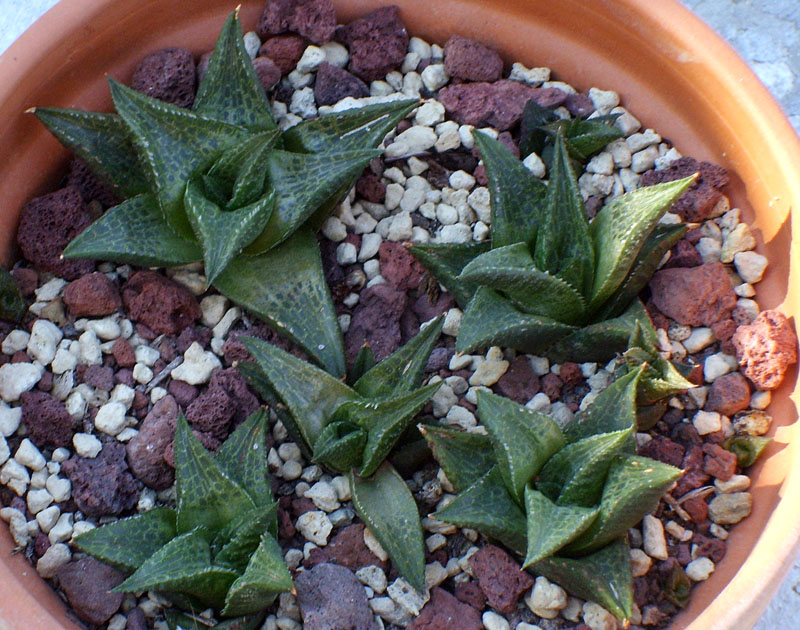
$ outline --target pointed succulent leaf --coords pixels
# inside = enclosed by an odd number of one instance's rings
[[[588,507],[597,504],[600,500],[608,471],[615,456],[621,453],[634,438],[634,428],[594,435],[568,445],[553,456],[542,469],[539,480],[541,484],[538,489],[548,495],[555,488],[559,488],[559,493],[548,497],[559,505],[574,505]]]
[[[529,100],[524,109],[521,121],[520,138],[519,145],[521,154],[524,158],[534,152],[541,155],[548,137],[547,133],[542,127],[559,119],[552,109],[543,108],[533,100]]]
[[[550,556],[582,534],[592,524],[599,512],[599,508],[574,506],[569,505],[561,506],[554,503],[543,494],[535,490],[530,486],[525,487],[525,505],[527,517],[527,549],[523,569]]]
[[[544,202],[545,207],[536,236],[533,258],[536,267],[557,276],[583,295],[590,291],[594,268],[595,253],[577,180],[570,164],[562,134],[557,134],[549,181]]]
[[[230,148],[223,153],[206,172],[207,177],[214,180],[225,187],[220,191],[226,202],[233,196],[235,184],[240,178],[244,179],[248,171],[251,176],[260,175],[262,191],[265,184],[266,171],[264,164],[260,165],[262,173],[256,169],[257,164],[251,164],[252,160],[256,162],[263,161],[276,144],[279,138],[279,133],[276,129],[254,134],[242,142]]]
[[[270,153],[267,159],[267,180],[276,193],[277,205],[269,220],[263,233],[246,249],[246,253],[252,255],[263,253],[289,238],[323,203],[342,186],[350,186],[370,160],[382,154],[379,150],[364,150],[337,152],[334,157],[324,154],[304,154],[275,150]]]
[[[22,296],[20,289],[12,275],[5,267],[0,267],[0,319],[8,321],[19,321],[24,315],[27,310],[27,306]]]
[[[274,191],[251,204],[235,210],[224,210],[204,195],[203,188],[197,180],[191,180],[187,185],[184,200],[184,204],[188,218],[194,232],[202,244],[207,284],[211,286],[235,256],[239,255],[244,248],[263,232],[265,226],[275,207],[275,196]]]
[[[268,130],[276,127],[270,112],[270,107],[262,86],[257,76],[250,57],[245,48],[237,12],[231,12],[220,32],[206,70],[199,85],[193,107],[194,112],[228,123],[255,130]]]
[[[643,516],[655,509],[661,497],[680,475],[682,470],[649,458],[630,455],[617,457],[613,462],[607,476],[600,505],[600,512],[597,518],[586,531],[564,550],[569,554],[586,554],[597,550],[615,540],[626,535],[628,530],[641,520]]]
[[[637,407],[637,429],[640,431],[646,431],[654,427],[664,415],[668,408],[668,402],[665,398],[652,404],[644,406]]]
[[[621,620],[630,619],[633,611],[633,582],[630,569],[630,548],[624,540],[620,539],[590,555],[579,558],[570,558],[554,556],[538,562],[531,567],[533,571],[564,587],[570,594],[598,603]]]
[[[422,380],[429,356],[440,336],[443,325],[443,317],[439,317],[421,329],[412,340],[366,371],[356,382],[353,389],[361,395],[368,398],[384,398],[412,391]]]
[[[225,606],[221,614],[225,616],[235,616],[251,614],[263,609],[274,601],[279,593],[290,591],[293,587],[291,575],[284,562],[282,550],[274,538],[265,533],[245,570],[231,585],[225,600]]]
[[[204,254],[197,242],[184,238],[173,231],[166,222],[156,199],[151,194],[143,194],[129,199],[110,209],[73,239],[63,252],[64,258],[72,259],[81,258],[107,260],[143,266],[173,266],[201,260]]]
[[[192,238],[192,232],[183,207],[183,199],[186,182],[192,177],[209,168],[223,152],[248,137],[247,131],[243,128],[200,115],[171,104],[150,98],[109,78],[112,97],[117,111],[131,131],[134,143],[147,167],[161,207],[168,224],[183,237]]]
[[[274,195],[274,190],[265,191],[268,155],[272,150],[273,140],[264,143],[254,152],[248,156],[238,173],[233,185],[231,197],[226,206],[226,210],[234,210],[246,206],[267,195]]]
[[[333,421],[325,427],[314,445],[313,460],[341,473],[345,473],[354,467],[359,467],[362,461],[364,449],[367,442],[367,432],[349,421]]]
[[[611,115],[585,120],[581,119],[565,120],[556,120],[545,125],[544,131],[552,136],[563,134],[566,147],[571,158],[581,161],[586,160],[614,140],[623,137],[621,130],[613,124],[618,115]]]
[[[319,364],[336,377],[345,376],[345,363],[342,336],[328,287],[325,281],[319,249],[314,235],[305,229],[301,229],[279,247],[259,256],[237,256],[218,277],[215,286],[223,294],[266,321],[276,332],[292,340],[309,353]]]
[[[678,393],[697,386],[685,378],[673,363],[663,358],[659,355],[649,357],[653,361],[646,364],[638,389],[637,404],[641,406],[651,405],[659,400],[671,397]],[[631,351],[639,350],[635,348],[625,353],[624,358],[628,361],[631,368],[635,368],[643,357],[634,358],[636,353]]]
[[[473,136],[475,140],[475,144],[485,165],[491,202],[492,247],[496,248],[521,242],[531,246],[535,241],[541,225],[546,188],[540,181],[535,178],[509,150],[498,141],[481,132],[475,132]]]
[[[524,502],[524,488],[538,473],[551,456],[566,444],[561,431],[556,423],[549,417],[520,405],[509,399],[484,391],[479,391],[477,395],[477,406],[481,421],[488,431],[495,453],[498,468],[511,495],[520,505]]]
[[[479,287],[476,283],[459,280],[458,277],[465,266],[478,256],[490,250],[490,243],[486,242],[479,243],[472,242],[463,244],[415,244],[409,249],[412,254],[448,291],[453,297],[461,308],[465,308]]]
[[[463,492],[491,469],[495,462],[494,450],[490,441],[485,435],[467,432],[436,424],[429,424],[421,427],[422,432],[433,454],[446,476],[457,492]]]
[[[251,518],[238,528],[229,539],[213,557],[214,565],[232,569],[240,573],[244,571],[256,549],[267,532],[276,514],[276,509],[270,510],[261,510],[253,514],[253,518]]]
[[[536,268],[527,246],[522,243],[496,248],[478,256],[465,266],[457,281],[466,281],[481,285],[503,293],[507,297],[521,310],[529,314],[538,315],[567,323],[575,323],[581,319],[585,305],[582,295],[569,284],[554,275]]]
[[[264,410],[260,409],[251,415],[235,429],[218,450],[214,459],[223,471],[249,494],[255,504],[265,506],[272,502],[272,496],[266,460],[266,444],[267,416]]]
[[[614,292],[599,308],[593,315],[593,319],[598,320],[613,318],[623,313],[645,287],[667,253],[680,239],[688,229],[687,224],[665,225],[657,224],[653,231],[647,237],[641,249],[628,274],[620,285]]]
[[[177,531],[183,533],[200,528],[205,528],[204,535],[211,537],[240,512],[256,506],[250,496],[224,472],[190,429],[182,413],[178,419],[174,445],[177,494]]]
[[[177,535],[175,510],[168,507],[157,507],[145,513],[123,519],[91,530],[74,538],[73,544],[79,549],[109,564],[126,571],[133,571]]]
[[[123,197],[132,197],[148,191],[148,181],[135,153],[128,128],[119,116],[114,114],[45,107],[38,107],[33,111],[37,117],[54,136],[66,147],[70,149],[87,164],[93,173],[120,193]]]
[[[445,507],[433,514],[435,518],[457,526],[473,528],[490,538],[498,540],[519,555],[525,555],[527,544],[527,526],[524,512],[512,498],[505,485],[499,469],[495,466],[468,488],[459,494]]]
[[[590,233],[595,247],[596,265],[590,298],[590,310],[596,309],[608,299],[620,286],[628,275],[639,255],[646,240],[660,219],[671,206],[696,179],[696,175],[687,178],[646,187],[621,195],[599,211],[590,225]]]
[[[423,534],[416,503],[404,481],[391,465],[383,463],[371,478],[362,478],[350,472],[350,485],[354,508],[387,553],[398,571],[413,587],[421,592],[425,590]]]
[[[242,342],[258,364],[263,374],[288,408],[298,425],[304,441],[309,445],[313,445],[337,408],[345,402],[358,399],[357,394],[349,387],[323,370],[312,365],[266,342],[252,338],[241,338]]]
[[[242,532],[257,531],[259,535],[266,530],[275,537],[277,533],[277,502],[271,501],[240,513],[222,528],[211,541],[212,558],[216,558],[225,546]]]
[[[360,349],[347,375],[346,381],[348,385],[353,386],[369,371],[377,364],[374,353],[371,347],[368,343],[364,343]]]
[[[746,468],[752,465],[760,456],[764,450],[771,442],[772,438],[757,436],[740,435],[726,441],[723,445],[726,449],[735,454],[737,457],[739,467]]]
[[[545,350],[557,340],[573,332],[576,327],[544,317],[526,314],[518,310],[507,300],[494,291],[485,287],[480,287],[468,304],[464,313],[459,334],[456,341],[456,350],[463,353],[470,352],[493,345],[513,347],[523,352],[536,353]]]
[[[203,618],[196,617],[181,613],[172,607],[164,611],[165,620],[169,630],[208,630],[209,626],[208,621]],[[251,615],[221,621],[212,627],[216,630],[258,630],[263,622],[267,612],[264,611]]]
[[[683,568],[677,563],[673,565],[669,575],[663,584],[662,589],[665,598],[674,605],[682,608],[686,606],[689,601],[693,584]]]

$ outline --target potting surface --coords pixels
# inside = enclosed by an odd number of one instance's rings
[[[742,0],[735,2],[728,0],[683,0],[683,2],[733,45],[782,104],[795,129],[800,130],[800,35],[800,5],[794,0]],[[41,15],[59,0],[0,0],[0,53],[6,50],[11,43]],[[792,627],[790,620],[800,608],[800,559],[792,568],[755,629],[760,630],[777,627]]]

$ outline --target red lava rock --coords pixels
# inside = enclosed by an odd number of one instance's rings
[[[45,371],[36,386],[39,391],[47,392],[52,390],[53,382],[53,375],[50,371]]]
[[[175,349],[182,354],[187,350],[192,343],[196,342],[204,348],[207,346],[211,339],[212,333],[210,329],[203,327],[198,327],[190,326],[183,329],[175,342]]]
[[[497,140],[511,152],[516,158],[520,158],[521,155],[520,150],[510,133],[506,131],[499,133]]]
[[[195,93],[196,70],[194,60],[190,51],[184,48],[175,47],[161,50],[147,56],[140,62],[135,71],[131,83],[132,88],[148,96],[182,107],[190,107],[194,101]]]
[[[353,22],[336,30],[336,39],[348,47],[350,54],[349,71],[366,82],[381,79],[388,73],[401,65],[407,52],[409,39],[405,26],[400,18],[398,7],[393,5],[380,8]]]
[[[540,389],[540,378],[534,373],[529,360],[524,355],[518,355],[511,363],[509,368],[496,384],[495,389],[502,395],[511,399],[520,404],[524,404],[533,398]]]
[[[559,376],[553,373],[549,373],[541,379],[541,388],[551,401],[555,400],[560,397],[562,386],[563,388],[563,381]]]
[[[207,450],[213,453],[221,446],[221,441],[209,433],[203,432],[193,429],[192,433],[201,443]],[[165,462],[171,467],[175,468],[174,455],[174,439],[165,448],[163,457]]]
[[[563,104],[566,98],[566,93],[556,88],[534,88],[516,81],[502,80],[492,83],[474,83],[450,85],[441,89],[437,98],[445,107],[451,118],[460,123],[473,125],[477,127],[491,126],[501,131],[507,130],[514,126],[520,119],[525,106],[529,100],[533,100],[542,107],[551,108]]]
[[[387,284],[379,284],[362,291],[359,303],[353,311],[350,328],[345,336],[347,362],[352,363],[363,345],[369,343],[378,362],[388,356],[399,347],[402,337],[400,326],[400,319],[407,303],[407,293],[398,291]]]
[[[81,193],[82,197],[87,204],[94,200],[98,201],[102,206],[109,207],[119,203],[119,199],[110,185],[108,185],[92,173],[86,163],[77,158],[73,158],[67,179],[65,184],[77,186]]]
[[[503,613],[511,612],[515,607],[520,596],[533,585],[533,578],[527,573],[502,549],[493,545],[487,545],[472,556],[469,561],[481,589],[487,597],[488,604],[497,611]]]
[[[40,532],[40,533],[36,535],[34,542],[34,552],[37,557],[41,557],[49,548],[51,544],[47,535]]]
[[[444,589],[437,587],[431,590],[431,599],[424,607],[419,616],[412,621],[407,627],[408,630],[481,630],[483,626],[480,613],[473,607],[460,601]]]
[[[298,574],[295,578],[295,585],[297,600],[303,619],[304,630],[375,630],[376,626],[363,585],[347,567],[331,564],[320,564],[312,569]]]
[[[453,347],[447,346],[449,347],[440,347],[434,348],[430,356],[426,365],[425,371],[429,373],[438,371],[447,368],[451,359],[455,352]]]
[[[27,203],[22,209],[17,234],[17,241],[24,257],[35,265],[39,270],[48,271],[69,280],[76,279],[93,271],[96,263],[89,260],[69,260],[60,258],[65,246],[92,222],[92,218],[78,188],[74,186],[68,186],[59,190],[36,198]]]
[[[131,509],[135,506],[139,496],[139,486],[131,473],[125,458],[125,446],[118,442],[106,442],[96,458],[91,459],[74,456],[62,464],[61,469],[64,474],[72,483],[72,495],[77,507],[87,515],[96,516],[116,515]]]
[[[129,342],[121,337],[116,340],[112,346],[112,354],[119,367],[133,367],[135,364],[135,353]]]
[[[689,514],[693,522],[698,523],[705,521],[708,516],[708,505],[705,499],[701,497],[693,497],[683,502],[682,505],[683,509]]]
[[[117,311],[123,305],[116,285],[104,273],[94,272],[71,282],[66,287],[63,294],[63,300],[69,311],[76,318],[108,315]]]
[[[639,454],[662,462],[680,468],[685,454],[685,448],[672,440],[664,436],[656,435],[649,441],[643,445],[638,450]]]
[[[137,390],[134,394],[134,398],[131,405],[132,409],[139,410],[145,408],[148,404],[148,397],[142,392]]]
[[[708,474],[723,481],[727,481],[735,474],[738,461],[737,455],[723,448],[717,444],[704,444],[703,449],[705,455],[703,467],[703,471]]]
[[[564,362],[561,366],[559,375],[564,384],[569,386],[573,386],[577,384],[584,378],[580,367],[577,363],[571,362]]]
[[[709,481],[710,477],[703,469],[704,462],[703,455],[703,449],[699,446],[692,446],[687,451],[682,463],[682,467],[685,471],[683,476],[679,479],[672,493],[676,497],[681,497],[688,492],[704,485]]]
[[[85,367],[81,379],[85,383],[91,386],[107,392],[113,388],[114,384],[114,373],[113,368],[105,366],[95,365],[90,366],[77,366],[80,367]]]
[[[236,362],[252,362],[252,358],[242,342],[239,341],[237,333],[232,333],[226,340],[222,347],[222,352],[226,365],[231,365]]]
[[[98,625],[105,623],[116,613],[122,602],[124,594],[112,590],[124,580],[124,576],[117,570],[88,556],[59,567],[56,572],[60,586],[78,617],[87,622]]]
[[[128,464],[136,477],[146,485],[157,490],[162,490],[171,486],[174,481],[174,472],[164,459],[166,448],[173,443],[179,410],[175,399],[168,395],[158,401],[153,407],[142,422],[138,434],[129,441],[126,448]]]
[[[30,363],[31,359],[25,351],[21,350],[15,352],[11,359],[11,363]]]
[[[486,601],[486,597],[476,582],[471,581],[467,582],[460,582],[455,585],[455,597],[460,601],[468,604],[479,611],[484,609]]]
[[[594,112],[594,105],[590,98],[587,94],[579,93],[569,93],[565,100],[564,105],[571,114],[576,117],[585,118]]]
[[[296,518],[298,518],[306,513],[317,510],[316,506],[311,499],[304,497],[292,499],[290,507],[292,515]]]
[[[697,533],[692,537],[692,542],[695,547],[694,553],[696,557],[707,557],[717,564],[725,557],[727,544],[721,540],[713,538],[709,538],[701,534]]]
[[[114,378],[117,383],[121,383],[126,385],[130,387],[135,387],[136,383],[133,378],[132,374],[132,370],[128,368],[124,368],[119,370],[114,374]]]
[[[253,66],[260,83],[265,91],[271,90],[281,79],[282,73],[279,67],[268,57],[256,57],[253,61]]]
[[[690,157],[683,157],[674,161],[665,169],[648,171],[642,175],[641,186],[647,186],[681,179],[699,172],[699,177],[679,199],[673,204],[671,211],[680,215],[683,220],[689,222],[702,222],[707,218],[723,194],[719,190],[728,183],[727,171],[723,168],[708,162],[700,162]]]
[[[368,171],[359,178],[356,184],[356,192],[362,198],[367,201],[375,203],[383,203],[385,199],[386,187],[380,180],[378,176]]]
[[[257,34],[263,39],[289,31],[299,34],[316,44],[323,44],[330,41],[336,27],[336,17],[334,8],[330,0],[270,0],[266,5],[256,27]]]
[[[171,380],[167,388],[168,392],[173,396],[180,407],[185,408],[198,396],[198,388],[183,381]]]
[[[34,269],[23,267],[18,267],[10,271],[23,296],[26,297],[33,295],[38,286],[38,274]]]
[[[773,310],[767,310],[761,312],[751,324],[740,326],[732,338],[739,364],[743,369],[745,376],[750,379],[758,390],[769,390],[777,388],[781,383],[789,366],[797,362],[797,338],[791,324],[783,313]]]
[[[283,76],[292,71],[301,57],[306,47],[306,43],[304,38],[298,35],[290,34],[286,34],[269,38],[263,43],[258,52],[258,56],[263,56],[271,59],[281,72]]]
[[[229,433],[231,420],[236,410],[236,403],[222,387],[210,387],[191,402],[186,410],[186,419],[194,429],[210,433],[219,439],[223,439]]]
[[[503,67],[503,62],[499,54],[491,48],[477,41],[458,36],[452,36],[446,43],[444,47],[444,65],[446,70],[451,77],[467,81],[490,82],[496,81],[501,78]]]
[[[428,321],[445,313],[456,305],[454,300],[450,294],[444,292],[440,293],[436,301],[432,303],[429,293],[426,292],[419,296],[411,305],[411,309],[418,318],[420,322]]]
[[[379,257],[381,274],[389,284],[401,291],[417,288],[424,273],[424,267],[410,253],[408,248],[402,243],[385,241],[379,247]]]
[[[177,334],[200,318],[201,312],[195,296],[183,286],[153,271],[139,271],[132,275],[128,281],[122,288],[122,299],[131,319],[144,324],[157,334]]]
[[[318,105],[332,105],[346,97],[362,98],[369,95],[369,88],[362,80],[345,70],[324,61],[318,68],[314,90],[315,99]]]
[[[337,533],[333,537],[325,547],[313,549],[304,564],[307,569],[322,563],[333,563],[344,566],[354,571],[366,566],[375,565],[387,570],[389,564],[380,560],[367,548],[364,542],[364,532],[365,526],[361,524],[354,524],[343,528]]]
[[[709,390],[705,408],[727,416],[731,416],[749,407],[750,401],[750,388],[745,378],[738,371],[721,376],[714,381]]]
[[[683,267],[696,267],[703,264],[702,258],[692,242],[684,238],[679,241],[673,246],[669,260],[662,268]]]
[[[23,393],[20,398],[22,410],[22,421],[28,429],[31,441],[39,448],[71,447],[73,421],[63,402],[46,393],[33,391]]]
[[[681,324],[693,326],[707,326],[729,317],[736,304],[737,298],[724,266],[720,263],[712,263],[690,268],[673,268],[661,270],[655,273],[650,283],[653,302],[657,308],[667,316]]]
[[[147,622],[145,613],[139,606],[130,610],[127,614],[127,619],[126,630],[147,630]]]
[[[711,325],[711,328],[715,336],[719,341],[724,342],[730,340],[737,328],[736,322],[732,319],[724,319]]]

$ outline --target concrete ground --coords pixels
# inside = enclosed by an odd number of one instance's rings
[[[800,131],[800,0],[682,0],[682,2],[709,24],[737,50],[781,103],[795,129]],[[800,559],[787,575],[778,592],[754,630],[771,630],[775,628],[794,628],[800,626],[796,616],[800,613]],[[58,0],[0,0],[0,53],[4,50],[45,11],[56,4]]]

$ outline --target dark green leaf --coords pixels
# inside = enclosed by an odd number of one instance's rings
[[[271,136],[247,157],[242,167],[238,172],[233,185],[231,198],[226,205],[226,209],[231,210],[237,209],[252,203],[266,195],[274,195],[273,191],[265,191],[268,161],[268,156],[277,137],[274,131]]]
[[[366,342],[360,349],[347,375],[347,384],[352,386],[363,376],[376,365],[375,357],[370,345]]]
[[[476,146],[484,163],[488,180],[491,201],[492,247],[496,248],[521,242],[531,246],[535,241],[541,224],[546,192],[546,187],[530,173],[514,155],[498,141],[481,132],[475,132],[474,137]]]
[[[486,242],[480,243],[471,242],[463,244],[415,244],[409,250],[425,267],[448,291],[453,297],[461,308],[465,308],[479,287],[477,284],[456,279],[465,266],[476,257],[490,250],[490,244]]]
[[[520,405],[509,399],[484,391],[477,391],[477,407],[481,421],[488,431],[495,453],[497,464],[507,489],[513,498],[521,505],[524,501],[525,487],[537,474],[550,457],[565,445],[565,440],[557,424],[549,417]]]
[[[0,319],[15,322],[21,320],[27,310],[27,306],[23,298],[18,285],[10,272],[3,267],[0,267]]]
[[[523,569],[554,554],[581,534],[591,525],[599,512],[599,508],[589,508],[577,506],[558,506],[540,492],[533,490],[531,486],[525,486],[525,504],[527,516],[527,549]]]
[[[485,287],[480,287],[465,309],[455,349],[463,354],[494,345],[512,347],[523,352],[534,353],[541,352],[550,346],[557,340],[571,333],[575,327],[547,318],[523,313],[518,310],[508,301],[495,292]]]
[[[416,589],[422,592],[425,588],[423,534],[416,503],[404,481],[388,463],[383,463],[372,477],[366,479],[359,477],[351,472],[350,481],[353,505],[360,518],[364,521],[391,559],[398,572]]]
[[[168,507],[157,507],[145,513],[120,520],[91,530],[74,538],[73,544],[79,549],[88,553],[102,561],[126,571],[134,571],[159,549],[177,535],[175,510]]]
[[[280,547],[273,537],[265,534],[243,573],[230,587],[222,614],[226,616],[235,616],[249,614],[261,610],[270,605],[279,593],[290,591],[293,587],[291,575],[283,560],[283,555]]]
[[[369,368],[352,388],[361,395],[368,398],[384,398],[412,391],[421,383],[428,359],[441,333],[443,325],[443,317],[439,317],[424,328],[411,340],[373,367]]]
[[[486,435],[466,432],[435,424],[429,424],[421,427],[424,436],[433,454],[446,476],[457,492],[462,492],[470,486],[490,470],[495,463],[494,451],[490,441]]]
[[[746,468],[752,465],[759,457],[772,440],[772,438],[756,436],[749,436],[744,435],[737,436],[725,442],[724,447],[733,453],[737,456],[738,464],[740,468]]]
[[[325,426],[314,445],[313,460],[341,473],[347,473],[351,468],[360,466],[363,458],[364,448],[367,442],[367,432],[349,421],[334,421]]]
[[[668,400],[660,400],[653,404],[637,408],[637,429],[640,431],[647,431],[655,426],[664,415],[668,408]]]
[[[106,260],[143,266],[173,266],[201,260],[204,255],[198,243],[179,236],[167,224],[156,199],[150,193],[131,198],[110,209],[73,239],[63,252],[64,257],[70,259],[82,258]]]
[[[676,563],[673,567],[663,586],[663,590],[665,598],[672,603],[680,608],[685,607],[690,598],[692,583],[681,565]]]
[[[619,540],[588,556],[579,558],[551,557],[534,564],[532,568],[534,572],[542,575],[564,588],[572,595],[596,602],[608,610],[620,620],[630,619],[633,607],[633,582],[630,569],[630,552],[628,544],[623,540]]]
[[[259,535],[265,531],[277,537],[277,502],[270,501],[239,513],[223,527],[211,541],[212,558],[215,558],[227,544],[243,532],[256,531]]]
[[[267,415],[263,410],[259,409],[251,415],[235,429],[218,450],[214,460],[225,473],[248,493],[257,506],[266,506],[272,502],[272,494],[268,474],[266,447]]]
[[[521,121],[520,138],[519,146],[521,154],[524,158],[534,152],[541,155],[547,139],[547,133],[541,127],[547,124],[558,120],[558,117],[552,110],[544,108],[531,99],[527,103],[524,109]]]
[[[236,530],[232,531],[230,537],[213,558],[214,565],[232,569],[239,573],[243,572],[247,566],[251,557],[261,542],[263,536],[269,536],[268,531],[277,513],[277,504],[271,509],[262,509],[253,513],[252,517],[239,526]]]
[[[505,486],[499,469],[495,466],[472,485],[453,499],[447,506],[436,512],[433,516],[438,519],[462,527],[474,528],[489,538],[498,540],[519,555],[524,556],[527,546],[527,528],[525,514],[518,504],[514,502]]]
[[[264,320],[278,333],[292,340],[308,352],[319,364],[336,377],[345,376],[345,365],[342,335],[324,275],[318,246],[314,235],[302,228],[279,247],[259,256],[240,256],[234,259],[217,279],[215,286],[222,293]]]
[[[584,161],[605,147],[609,143],[625,135],[613,123],[618,116],[613,115],[609,116],[587,119],[558,120],[545,125],[545,132],[555,137],[561,132],[564,136],[570,157],[580,161]]]
[[[173,609],[167,609],[164,612],[166,622],[169,630],[208,630],[211,626],[209,621],[201,617],[191,617],[185,614],[180,613]],[[266,612],[261,612],[254,615],[236,618],[223,621],[212,626],[215,630],[256,630],[260,628],[266,614]]]
[[[132,197],[148,191],[148,182],[136,155],[128,129],[120,117],[114,114],[44,107],[36,107],[34,114],[64,146],[70,149],[89,166],[90,170],[107,184],[112,186],[122,197]]]
[[[274,130],[254,134],[242,142],[226,150],[206,173],[206,177],[216,181],[221,187],[220,194],[226,201],[217,205],[226,205],[234,194],[234,190],[237,180],[246,178],[245,173],[249,172],[250,176],[261,175],[261,190],[257,196],[261,196],[265,183],[265,165],[261,164],[260,170],[255,168],[259,165],[251,162],[263,161],[279,139],[279,132]]]
[[[578,322],[582,318],[585,305],[583,297],[571,285],[546,271],[537,269],[526,245],[522,243],[496,248],[478,256],[465,266],[458,278],[459,282],[463,281],[481,285],[503,293],[507,297],[521,310],[529,314],[538,315],[570,324]]]

